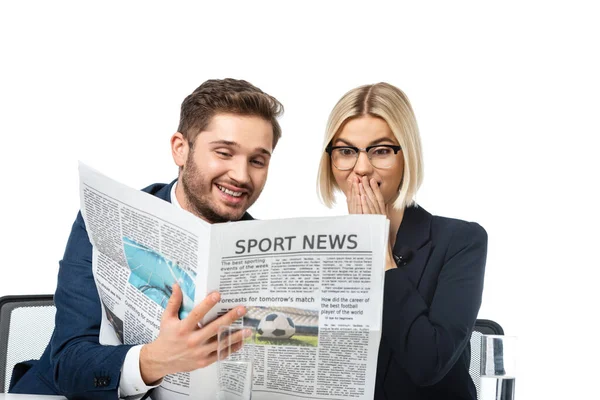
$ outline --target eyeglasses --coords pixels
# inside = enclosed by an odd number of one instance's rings
[[[326,152],[330,155],[333,165],[339,170],[348,170],[353,169],[357,162],[360,151],[366,152],[369,160],[373,167],[379,169],[386,169],[392,167],[395,161],[395,155],[401,150],[401,146],[397,145],[375,145],[364,148],[360,148],[352,146],[333,146],[329,145],[326,149]]]

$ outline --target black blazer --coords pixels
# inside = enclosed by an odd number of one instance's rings
[[[476,389],[469,375],[470,353],[470,337],[481,303],[487,247],[487,234],[481,226],[475,223],[435,216],[419,207],[406,208],[393,250],[394,256],[402,256],[404,260],[397,263],[400,267],[386,271],[385,278],[382,336],[378,359],[375,399],[430,400],[476,400]]]

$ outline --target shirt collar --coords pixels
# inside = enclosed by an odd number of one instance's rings
[[[176,189],[178,182],[177,180],[173,185],[171,189],[170,198],[171,196],[171,203],[177,207],[181,209],[183,208],[181,206],[177,199],[176,194]]]

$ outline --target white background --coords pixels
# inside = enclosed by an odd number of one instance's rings
[[[266,189],[251,213],[260,219],[341,214],[345,207],[327,211],[317,200],[314,185],[327,114],[342,94],[360,84],[387,81],[403,89],[412,101],[423,137],[426,173],[417,201],[431,213],[480,222],[490,235],[483,305],[479,317],[500,321],[507,334],[519,336],[519,375],[516,394],[519,399],[590,398],[598,391],[594,383],[599,355],[595,330],[590,328],[597,318],[598,218],[598,147],[595,140],[600,132],[599,15],[590,2],[422,2],[415,4],[324,2],[253,2],[201,5],[189,2],[123,2],[3,1],[0,5],[0,146],[2,253],[0,295],[54,292],[58,263],[79,205],[77,159],[136,189],[175,178],[177,170],[170,157],[169,138],[177,128],[180,102],[205,79],[230,77],[245,78],[284,102],[283,137],[275,152]]]

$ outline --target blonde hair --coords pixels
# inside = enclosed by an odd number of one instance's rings
[[[320,199],[327,207],[332,207],[335,203],[335,191],[339,189],[333,175],[330,158],[325,149],[347,121],[353,118],[368,115],[381,118],[386,121],[402,149],[404,160],[404,171],[398,195],[393,205],[395,209],[402,209],[415,203],[415,196],[422,182],[423,176],[423,163],[420,136],[415,116],[407,96],[399,89],[392,85],[383,82],[378,84],[360,86],[347,92],[338,102],[331,112],[327,123],[318,173],[317,191]]]

